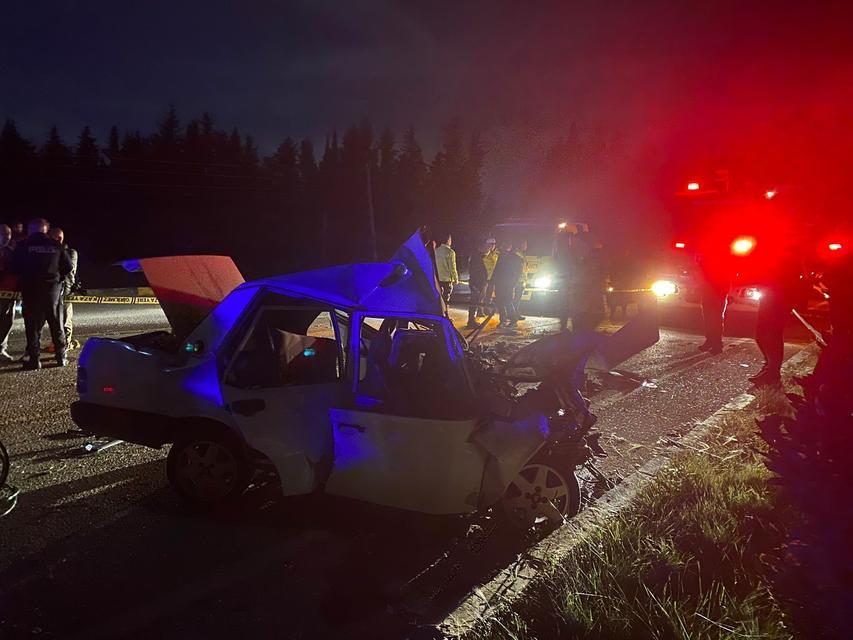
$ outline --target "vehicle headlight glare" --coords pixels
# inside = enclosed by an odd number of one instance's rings
[[[762,293],[760,289],[754,288],[749,288],[746,292],[746,296],[752,300],[757,301],[761,299]]]
[[[545,275],[536,278],[533,283],[535,289],[547,289],[551,287],[553,283],[552,277]]]
[[[652,292],[658,297],[665,297],[677,293],[677,287],[674,282],[667,280],[657,280],[651,286]]]

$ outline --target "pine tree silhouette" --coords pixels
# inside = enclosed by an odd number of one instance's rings
[[[68,166],[72,164],[73,160],[73,155],[71,149],[63,143],[57,128],[54,124],[50,129],[47,140],[41,149],[40,156],[42,162],[45,166],[53,168],[61,166]]]
[[[308,139],[303,139],[300,143],[298,163],[299,167],[300,177],[304,183],[314,183],[316,179],[318,168],[314,153],[313,143]]]
[[[242,153],[242,163],[246,165],[248,169],[252,172],[258,167],[259,159],[257,146],[253,137],[254,136],[246,135]]]
[[[25,171],[31,164],[35,156],[33,144],[20,134],[13,120],[7,119],[0,134],[0,168],[9,173],[20,173]]]
[[[93,168],[97,167],[99,163],[99,150],[94,137],[93,137],[89,126],[85,126],[80,134],[75,152],[75,164],[82,167]]]
[[[180,120],[174,105],[170,105],[165,114],[158,123],[158,129],[152,138],[151,144],[153,157],[158,160],[167,161],[176,161],[180,159],[182,139],[180,132]]]
[[[107,153],[112,160],[115,161],[120,153],[120,140],[118,128],[114,125],[110,129],[108,141]]]

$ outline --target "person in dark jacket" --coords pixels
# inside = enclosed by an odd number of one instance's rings
[[[748,378],[755,386],[779,386],[781,382],[781,369],[784,357],[784,329],[798,298],[798,289],[803,285],[800,276],[802,269],[798,247],[788,244],[780,243],[781,247],[761,254],[757,249],[757,262],[764,268],[759,268],[757,277],[753,279],[758,285],[761,293],[755,328],[755,340],[764,358],[764,364],[760,372]]]
[[[46,321],[56,350],[55,357],[59,366],[67,366],[66,345],[63,324],[61,299],[62,281],[73,269],[67,253],[61,244],[46,235],[50,225],[43,217],[31,220],[28,226],[29,236],[17,244],[13,256],[13,270],[18,274],[21,293],[29,359],[24,364],[24,369],[40,369],[40,334]]]
[[[57,227],[53,227],[48,231],[48,236],[61,244],[64,248],[68,256],[71,266],[71,271],[63,278],[61,291],[62,299],[63,325],[67,349],[70,350],[74,348],[75,343],[72,339],[73,329],[73,304],[64,299],[73,294],[77,283],[78,254],[76,250],[68,245],[65,241],[65,235],[63,229]],[[53,350],[55,353],[55,344]]]
[[[469,303],[467,328],[472,329],[477,327],[476,317],[482,313],[483,300],[489,279],[486,265],[484,259],[488,252],[487,246],[483,245],[469,258],[469,282],[470,298]]]
[[[572,281],[571,316],[573,334],[588,334],[595,330],[604,317],[605,278],[600,246],[593,246],[588,237],[581,236],[581,247],[576,254],[575,271]]]
[[[704,241],[696,258],[701,278],[701,303],[705,340],[698,348],[712,355],[717,355],[723,352],[723,335],[727,306],[728,295],[735,269],[728,244],[722,241],[714,233],[709,233],[710,238]]]
[[[492,278],[500,321],[500,324],[512,327],[516,326],[518,321],[515,311],[513,296],[515,288],[522,276],[524,267],[524,260],[513,249],[513,245],[509,244],[500,253]]]
[[[22,240],[26,238],[27,235],[24,229],[24,226],[22,222],[15,222],[12,226],[12,234],[11,241],[9,245],[13,250],[17,243]]]

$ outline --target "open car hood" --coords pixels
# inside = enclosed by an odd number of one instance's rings
[[[234,288],[244,283],[244,279],[231,258],[226,256],[192,255],[147,258],[123,262],[124,268],[129,271],[142,271],[159,302],[178,340],[184,340]]]

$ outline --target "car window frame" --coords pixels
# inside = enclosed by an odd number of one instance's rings
[[[242,333],[234,342],[220,375],[220,384],[233,389],[243,389],[247,388],[233,385],[228,382],[228,377],[237,358],[254,332],[261,317],[267,310],[288,311],[318,311],[317,316],[325,312],[329,314],[338,350],[337,360],[340,373],[335,383],[346,384],[348,380],[350,360],[343,351],[347,348],[342,340],[340,331],[338,313],[347,314],[347,311],[331,306],[318,304],[300,305],[294,305],[266,304],[261,301],[250,309],[251,320],[241,329]],[[292,384],[260,388],[265,389],[282,389],[303,386],[314,386],[306,384]],[[352,314],[348,314],[350,318],[350,324],[352,321]]]
[[[361,331],[367,318],[393,318],[414,321],[422,320],[435,325],[438,335],[444,346],[449,359],[459,370],[465,383],[467,392],[473,395],[474,391],[468,370],[464,362],[464,354],[458,339],[454,340],[455,328],[447,318],[427,314],[375,311],[358,311],[350,314],[350,342],[352,369],[351,389],[355,397],[360,397],[359,387],[361,351]],[[353,326],[357,326],[358,330],[353,332]]]

